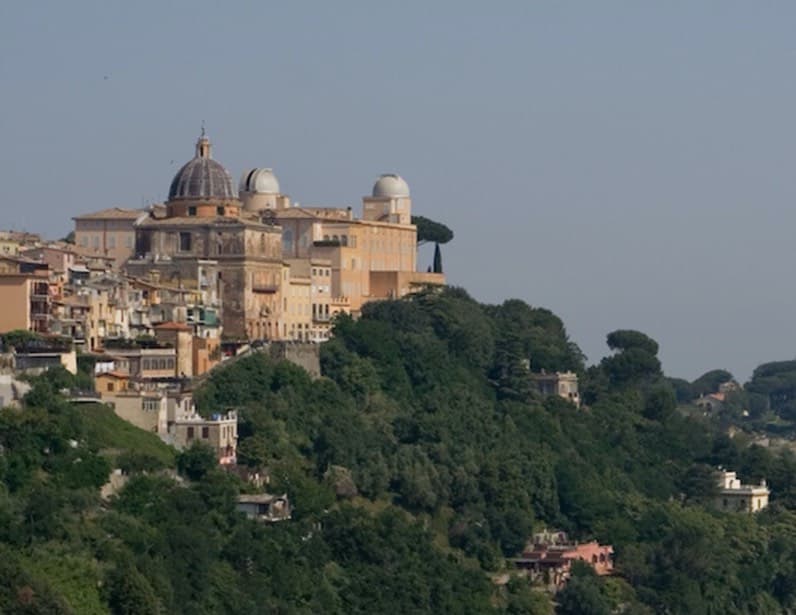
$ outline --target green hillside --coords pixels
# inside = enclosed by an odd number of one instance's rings
[[[0,592],[2,612],[224,613],[777,613],[796,609],[796,518],[789,508],[796,490],[796,463],[789,452],[776,453],[725,434],[722,421],[678,408],[677,395],[712,387],[721,374],[692,384],[669,381],[661,371],[657,343],[638,331],[616,331],[607,336],[607,357],[590,369],[554,313],[513,300],[494,306],[478,304],[459,289],[366,305],[361,320],[339,319],[333,339],[321,348],[323,378],[313,381],[301,368],[256,353],[214,373],[196,394],[202,412],[239,408],[239,461],[269,473],[269,492],[288,494],[294,507],[293,520],[269,525],[249,521],[234,511],[234,498],[245,486],[218,469],[200,447],[176,456],[149,435],[120,422],[104,407],[71,407],[59,398],[57,377],[37,380],[25,410],[0,413],[1,460],[0,549],[8,583]],[[531,532],[545,527],[565,529],[577,540],[596,539],[615,546],[617,576],[598,579],[584,566],[555,600],[519,579],[496,586]],[[771,507],[755,516],[720,514],[707,507],[714,489],[711,471],[718,464],[738,470],[747,481],[767,477],[773,492]],[[581,409],[558,397],[541,397],[529,374],[542,371],[577,371],[585,404]],[[101,503],[96,495],[110,468],[109,460],[129,468],[133,477],[114,501]],[[181,483],[155,470],[161,466],[180,467],[192,480]]]
[[[117,416],[108,406],[101,404],[80,404],[79,411],[84,423],[86,441],[97,448],[104,454],[111,456],[117,462],[121,456],[122,461],[132,453],[144,458],[148,458],[165,467],[173,467],[175,458],[175,452],[173,448],[165,444],[156,434],[144,431]]]

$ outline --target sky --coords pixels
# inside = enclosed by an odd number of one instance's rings
[[[608,353],[604,335],[617,328],[639,329],[659,341],[665,373],[692,380],[709,369],[726,368],[744,381],[760,363],[796,357],[796,286],[794,282],[796,211],[796,78],[796,3],[780,1],[516,1],[288,2],[20,1],[0,2],[0,228],[25,229],[56,239],[71,230],[71,216],[113,206],[140,207],[165,199],[172,176],[190,158],[203,121],[214,146],[214,155],[237,179],[246,167],[273,167],[284,192],[302,204],[358,207],[380,172],[398,172],[410,183],[414,213],[442,221],[454,229],[455,239],[442,250],[447,279],[481,301],[495,303],[514,297],[555,311],[592,363]],[[421,252],[421,264],[430,264],[431,252]]]

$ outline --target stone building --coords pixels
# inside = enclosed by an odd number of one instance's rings
[[[30,233],[22,231],[10,231],[0,231],[0,255],[13,256],[20,254],[26,249],[34,247],[41,244],[41,237],[37,234]]]
[[[277,495],[262,493],[264,494],[242,494],[237,497],[236,510],[252,520],[271,523],[291,519],[292,509],[287,494]]]
[[[333,317],[340,313],[358,313],[365,302],[400,297],[427,285],[444,285],[443,274],[417,272],[417,233],[412,221],[412,201],[407,183],[398,174],[383,174],[362,201],[362,216],[357,219],[351,207],[300,207],[284,194],[272,169],[256,168],[243,172],[236,191],[229,172],[211,156],[211,142],[203,133],[196,143],[195,154],[173,177],[166,203],[144,211],[115,208],[76,217],[76,251],[122,263],[128,279],[192,293],[199,298],[197,304],[211,309],[220,306],[220,321],[225,337],[240,340],[271,340],[322,341],[328,338]],[[202,317],[199,309],[190,314],[170,314],[159,319],[193,324],[195,331]],[[131,337],[144,320],[157,325],[158,319],[131,317],[128,326]]]
[[[427,284],[440,285],[445,283],[443,274],[417,272],[417,228],[411,224],[412,203],[408,185],[399,175],[385,173],[375,182],[370,196],[363,197],[362,218],[355,218],[352,208],[289,207],[283,204],[271,213],[282,228],[282,242],[283,254],[286,259],[321,259],[330,262],[330,295],[332,299],[343,298],[350,311],[357,314],[366,301],[401,297]]]
[[[0,256],[0,296],[3,302],[0,311],[0,333],[18,329],[23,329],[43,333],[49,333],[52,319],[51,296],[47,264],[16,257]]]
[[[278,308],[278,294],[282,272],[280,229],[255,217],[241,215],[241,204],[235,193],[231,177],[225,168],[211,157],[211,143],[203,134],[196,144],[195,156],[179,170],[172,181],[163,217],[154,210],[137,224],[135,257],[127,263],[127,272],[138,277],[145,277],[154,271],[163,279],[193,288],[215,289],[222,306],[222,322],[226,336],[241,338],[263,338],[273,336]]]
[[[147,215],[145,210],[125,209],[116,207],[74,217],[75,227],[75,244],[85,252],[113,258],[115,268],[121,267],[128,258],[133,255],[136,235],[135,223]]]
[[[520,556],[510,560],[518,570],[535,582],[540,583],[554,591],[562,588],[570,578],[573,562],[578,561],[591,566],[598,576],[613,574],[614,551],[612,545],[602,545],[595,541],[579,542],[570,540],[565,532],[557,532],[543,531],[533,535]]]
[[[573,372],[553,372],[549,373],[544,372],[531,374],[531,378],[536,385],[540,394],[546,397],[556,395],[571,402],[578,407],[580,406],[580,400],[578,384],[578,376]]]
[[[179,450],[189,447],[196,442],[201,442],[211,447],[216,454],[220,465],[236,464],[237,438],[237,416],[235,412],[231,411],[225,414],[215,414],[209,417],[203,417],[194,411],[192,407],[190,410],[178,408],[173,418],[169,417],[168,426],[168,435],[164,438],[166,442],[174,445]]]
[[[722,470],[718,475],[719,489],[714,501],[715,507],[719,510],[725,512],[739,512],[754,513],[768,507],[770,492],[764,479],[759,485],[742,484],[736,473]]]

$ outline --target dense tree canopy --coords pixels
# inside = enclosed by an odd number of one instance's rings
[[[438,244],[445,244],[451,241],[454,237],[454,233],[450,228],[443,224],[422,216],[412,216],[411,221],[417,228],[417,236],[418,246],[430,242]]]
[[[1,612],[150,613],[553,613],[773,613],[796,609],[796,455],[747,444],[722,432],[720,423],[677,407],[676,383],[662,375],[655,341],[637,331],[617,331],[607,337],[612,354],[589,369],[558,316],[518,300],[482,306],[458,288],[365,305],[360,319],[339,318],[333,339],[321,347],[322,378],[313,381],[304,370],[256,352],[214,372],[195,394],[202,413],[235,407],[239,412],[239,461],[268,474],[268,491],[288,494],[294,509],[291,521],[261,525],[235,512],[236,495],[257,490],[218,468],[202,446],[176,454],[153,436],[122,422],[105,406],[70,406],[58,392],[75,384],[61,369],[34,381],[25,411],[0,411],[0,559],[5,581],[0,591]],[[519,553],[531,533],[544,527],[566,529],[574,539],[596,539],[615,546],[617,577],[606,579],[579,565],[555,602],[519,577],[499,586],[491,582],[511,569],[506,559]],[[774,505],[756,516],[723,515],[710,510],[718,464],[737,469],[748,482],[766,477],[774,492]],[[531,377],[541,371],[576,371],[588,403],[581,409],[558,397],[542,398]],[[775,403],[789,399],[790,364],[772,364],[756,370],[752,386]],[[113,497],[102,502],[97,490],[112,467],[125,467],[130,481]]]

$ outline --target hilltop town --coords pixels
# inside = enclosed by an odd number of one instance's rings
[[[438,256],[427,271],[417,271],[418,235],[408,183],[397,174],[382,174],[362,201],[361,216],[350,207],[302,207],[283,192],[271,168],[246,169],[236,190],[230,172],[212,156],[212,144],[203,131],[195,145],[194,155],[173,177],[166,202],[141,209],[112,208],[74,215],[74,230],[65,241],[45,241],[33,233],[8,231],[0,234],[0,290],[5,308],[0,312],[0,332],[28,331],[36,336],[9,350],[20,371],[62,364],[75,373],[77,353],[95,362],[96,390],[124,418],[142,428],[165,435],[178,419],[173,407],[185,408],[185,420],[197,420],[188,397],[193,379],[204,375],[225,359],[264,345],[291,357],[306,356],[305,366],[317,374],[317,349],[310,346],[328,339],[334,318],[343,313],[357,318],[365,302],[401,297],[423,288],[444,286],[445,279]],[[221,461],[235,461],[233,431],[219,446]],[[12,403],[14,395],[9,389],[4,402]],[[213,426],[226,431],[226,424]]]
[[[753,430],[793,423],[796,361],[763,364],[745,387],[723,370],[713,370],[692,383],[664,376],[656,342],[639,331],[617,330],[606,336],[611,354],[591,368],[554,313],[516,300],[484,306],[445,282],[439,245],[452,239],[450,228],[413,214],[409,185],[396,173],[379,176],[357,215],[351,207],[301,207],[284,194],[272,169],[244,170],[237,188],[202,133],[192,158],[174,176],[166,202],[141,209],[112,208],[75,215],[73,232],[63,241],[46,241],[33,233],[0,233],[0,471],[9,499],[0,508],[5,517],[10,595],[0,594],[0,603],[66,605],[85,612],[189,612],[212,603],[211,612],[294,610],[301,603],[313,612],[484,612],[579,613],[587,602],[598,612],[650,612],[661,603],[696,613],[704,600],[697,590],[680,591],[697,576],[725,607],[741,599],[706,571],[723,564],[745,571],[745,551],[721,549],[752,536],[770,558],[796,544],[781,545],[772,527],[788,526],[796,500],[796,457],[788,449],[748,443]],[[780,584],[791,568],[775,566],[757,581],[755,599],[769,605],[796,602]],[[433,264],[418,267],[418,244],[437,242]],[[51,549],[69,551],[71,559],[47,555]]]
[[[301,207],[280,190],[279,182],[271,169],[258,168],[244,171],[236,191],[230,172],[212,157],[211,141],[203,133],[195,145],[195,155],[173,177],[166,202],[138,210],[117,207],[75,215],[71,241],[44,242],[32,233],[7,232],[0,235],[1,281],[6,308],[0,317],[0,330],[22,329],[70,338],[85,352],[103,351],[106,341],[152,335],[156,327],[165,323],[185,323],[211,354],[222,339],[243,342],[255,340],[320,342],[328,338],[331,319],[341,313],[357,315],[366,301],[401,297],[426,285],[441,286],[446,281],[441,270],[417,271],[418,232],[412,217],[412,200],[407,182],[396,174],[382,174],[362,201],[361,216],[356,216],[352,207]],[[193,375],[193,366],[185,365],[185,375]]]

